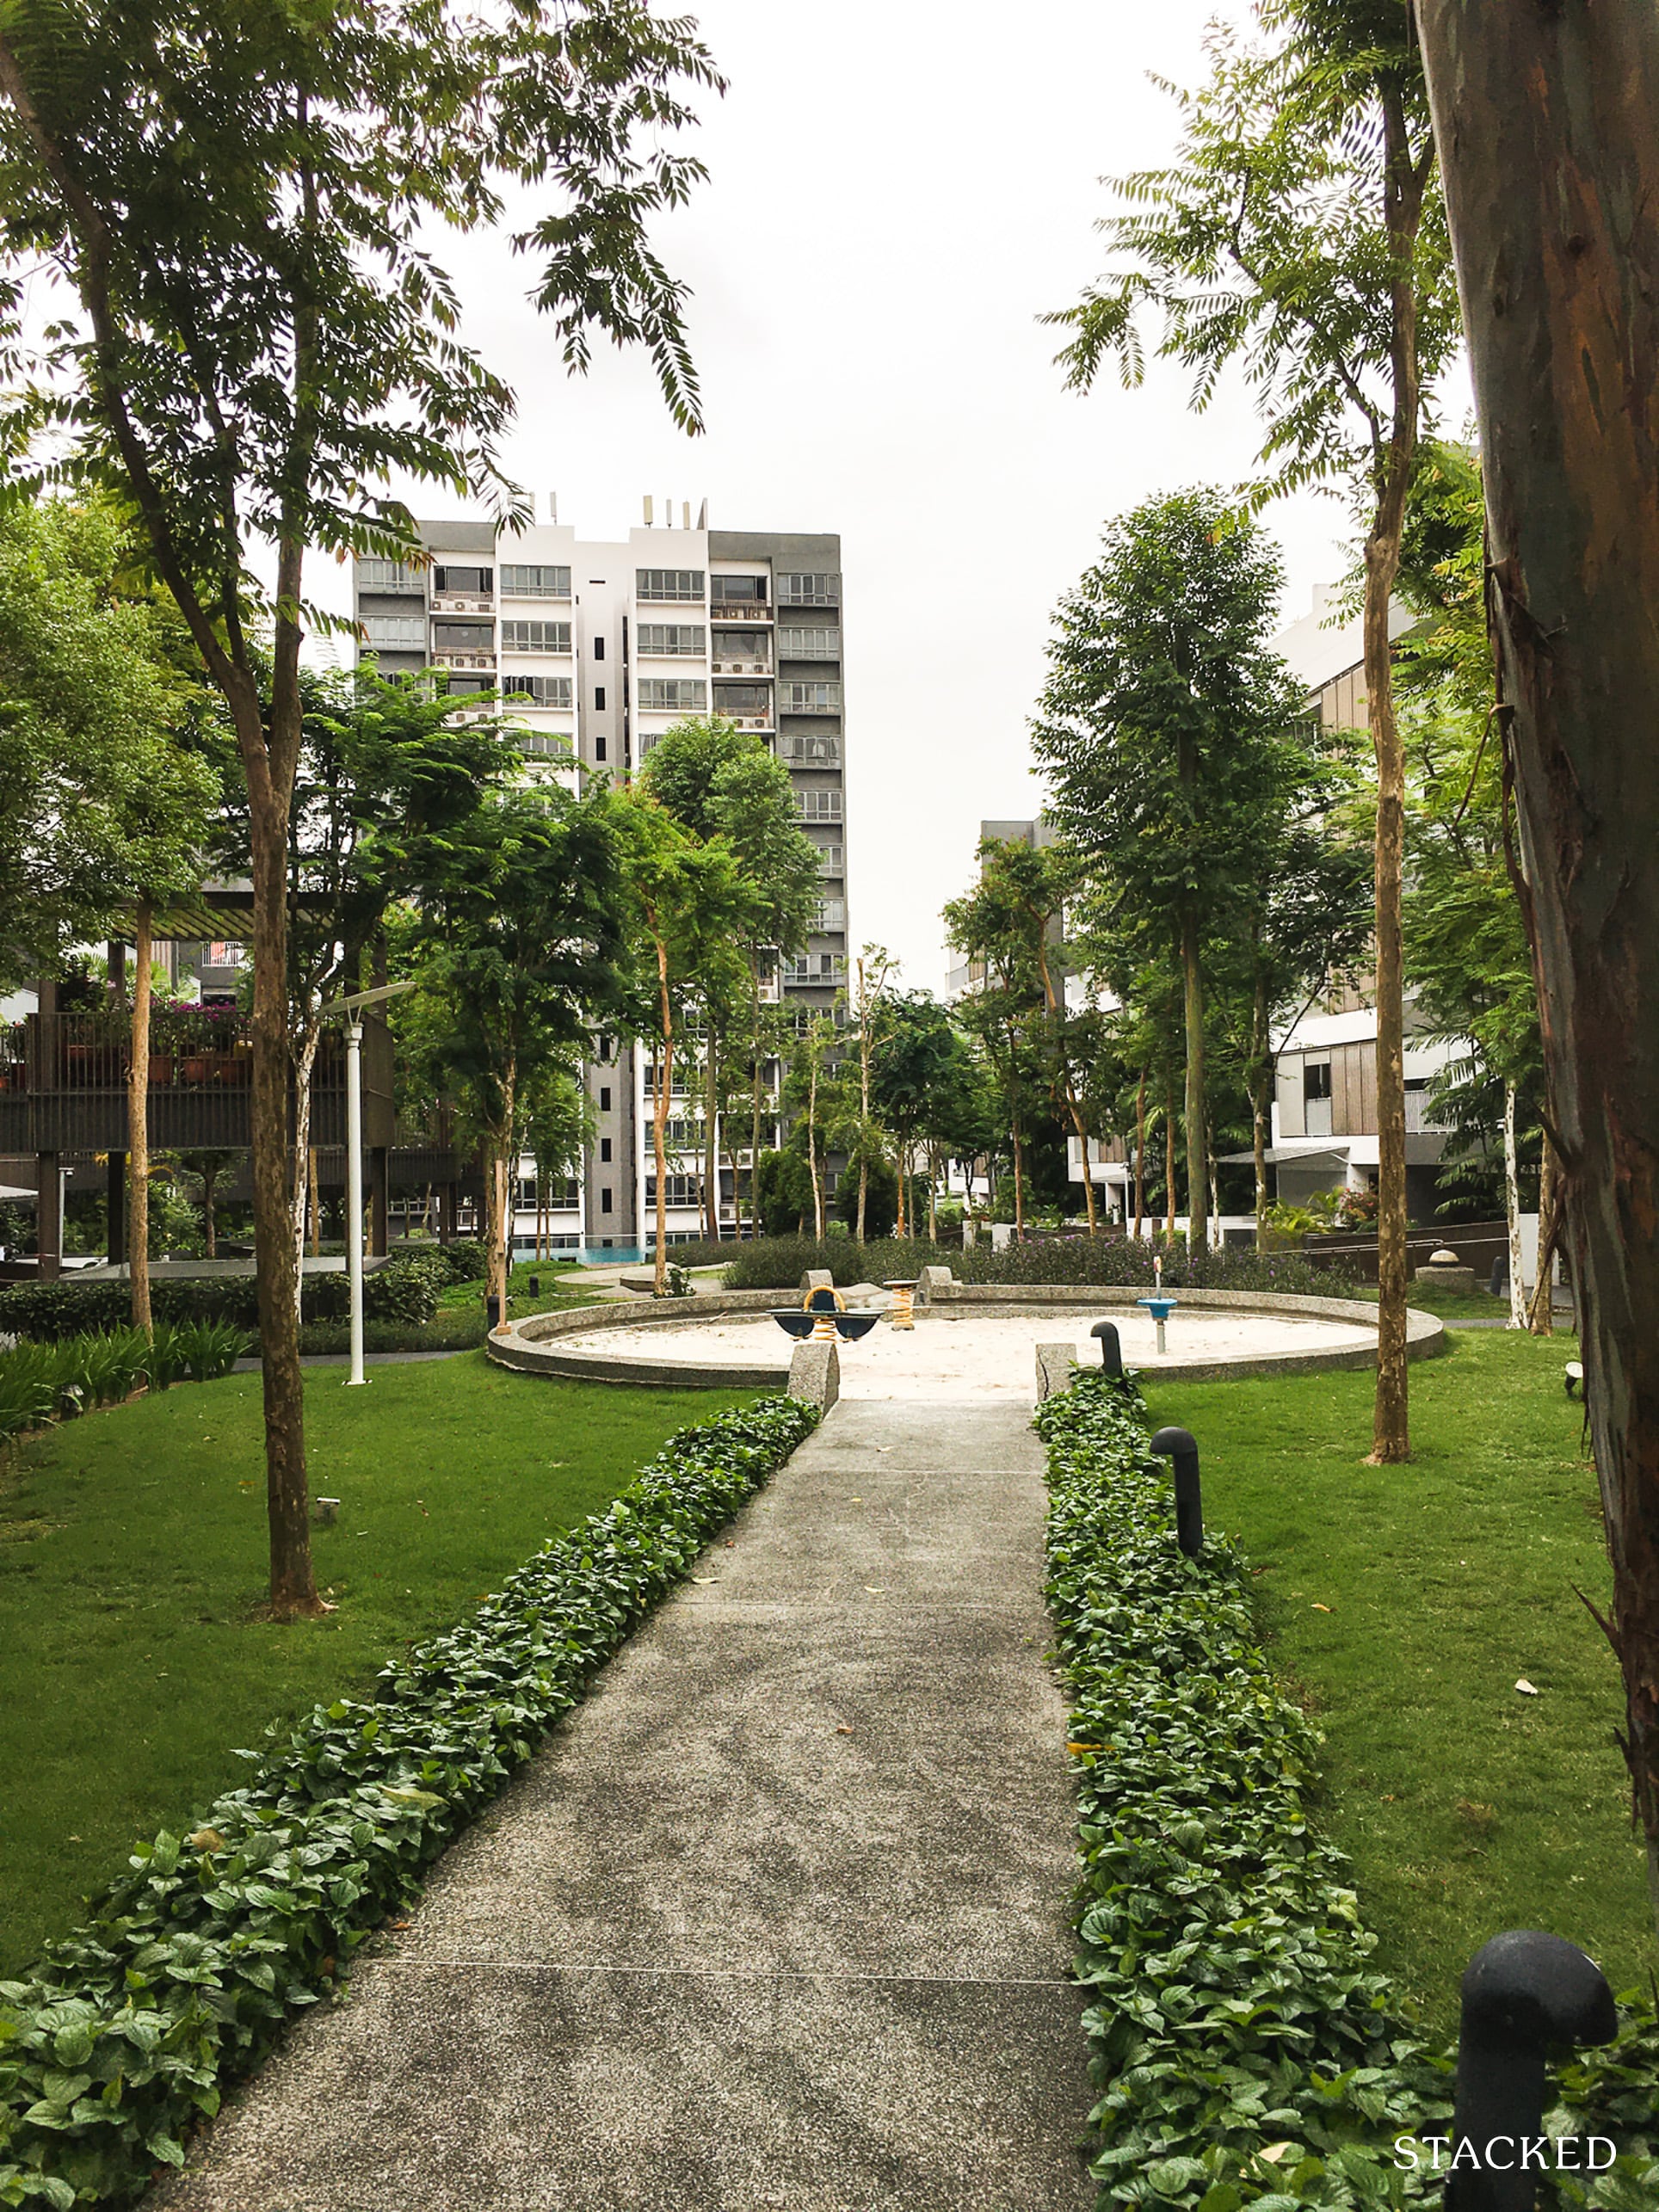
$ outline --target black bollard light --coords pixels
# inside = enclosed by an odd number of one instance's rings
[[[1090,1334],[1101,1342],[1103,1371],[1111,1377],[1120,1379],[1123,1372],[1120,1338],[1117,1324],[1108,1320],[1103,1320],[1092,1326]]]
[[[1496,1936],[1479,1950],[1462,1976],[1460,2025],[1450,2171],[1446,2194],[1446,2212],[1533,2212],[1537,2175],[1547,2153],[1542,2129],[1546,2098],[1546,2055],[1552,2046],[1602,2044],[1613,2039],[1618,2027],[1614,1998],[1604,1976],[1586,1954],[1564,1938],[1537,1931],[1510,1931]]]
[[[1176,1505],[1176,1531],[1179,1547],[1187,1557],[1197,1557],[1202,1546],[1202,1519],[1199,1448],[1192,1434],[1183,1428],[1166,1426],[1153,1435],[1150,1447],[1154,1453],[1172,1458]]]

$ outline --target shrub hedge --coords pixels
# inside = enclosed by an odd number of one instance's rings
[[[131,1315],[130,1291],[125,1280],[77,1282],[71,1279],[53,1283],[25,1283],[0,1287],[0,1332],[45,1341],[125,1326]],[[157,1279],[151,1281],[151,1308],[156,1321],[174,1323],[221,1322],[253,1333],[257,1328],[256,1285],[252,1274],[199,1279]],[[444,1248],[435,1245],[395,1256],[364,1276],[364,1312],[370,1319],[420,1323],[431,1320],[447,1277],[435,1255]],[[348,1280],[344,1272],[307,1276],[304,1285],[303,1310],[306,1322],[345,1320],[348,1313]]]
[[[817,1415],[799,1402],[774,1398],[678,1432],[606,1511],[548,1543],[457,1629],[398,1657],[383,1671],[375,1699],[321,1706],[256,1754],[245,1786],[222,1796],[184,1838],[163,1833],[137,1851],[129,1872],[95,1902],[89,1923],[50,1950],[27,1981],[0,1983],[0,2204],[107,2204],[129,2202],[158,2168],[182,2164],[188,2130],[217,2109],[223,2086],[254,2067],[293,2013],[336,1993],[352,1951],[417,1889],[423,1870],[533,1751],[641,1617],[685,1575],[706,1543],[810,1432]]]
[[[1192,2212],[1289,2212],[1293,2205],[1370,2206],[1439,2194],[1434,2175],[1397,2168],[1394,2138],[1448,2132],[1452,2055],[1432,2051],[1372,1959],[1346,1860],[1311,1824],[1308,1800],[1317,1790],[1319,1734],[1276,1687],[1252,1625],[1243,1561],[1232,1544],[1209,1534],[1196,1562],[1177,1550],[1167,1466],[1150,1454],[1144,1408],[1134,1387],[1087,1372],[1035,1416],[1049,1452],[1048,1594],[1073,1707],[1069,1723],[1080,1786],[1079,1977],[1089,1990],[1101,2206],[1192,2207]],[[1651,2008],[1625,1998],[1619,2043],[1567,2066],[1550,2133],[1612,2135],[1622,2154],[1591,2186],[1551,2172],[1539,2202],[1632,2212],[1659,2188],[1659,2037]]]
[[[1038,1236],[996,1252],[986,1243],[959,1249],[915,1240],[881,1239],[860,1247],[848,1239],[768,1238],[726,1248],[725,1286],[731,1289],[792,1288],[807,1268],[829,1268],[839,1287],[856,1282],[916,1276],[925,1265],[947,1265],[962,1283],[1076,1285],[1082,1287],[1152,1285],[1154,1246],[1125,1235],[1088,1235]],[[1354,1277],[1335,1265],[1315,1266],[1304,1254],[1232,1246],[1190,1255],[1183,1242],[1157,1248],[1164,1255],[1163,1282],[1171,1288],[1200,1287],[1341,1297]]]

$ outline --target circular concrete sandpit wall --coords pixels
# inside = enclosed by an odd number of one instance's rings
[[[1036,1345],[1071,1340],[1083,1365],[1099,1359],[1089,1329],[1103,1316],[1119,1322],[1126,1363],[1158,1378],[1221,1378],[1375,1365],[1377,1309],[1363,1301],[1215,1290],[1181,1291],[1168,1328],[1169,1356],[1156,1357],[1154,1326],[1135,1288],[1064,1285],[965,1285],[935,1280],[912,1333],[879,1328],[859,1343],[840,1346],[840,1394],[848,1397],[1031,1400]],[[788,1292],[765,1291],[705,1295],[654,1303],[529,1316],[488,1340],[491,1358],[524,1371],[655,1387],[786,1388],[792,1341],[768,1319],[770,1308],[796,1302]],[[1413,1309],[1408,1317],[1408,1357],[1431,1357],[1446,1348],[1440,1319]]]

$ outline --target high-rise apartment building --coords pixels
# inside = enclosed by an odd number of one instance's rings
[[[527,746],[559,775],[630,777],[664,730],[687,715],[719,714],[758,734],[789,768],[803,830],[820,849],[823,888],[819,924],[805,952],[784,964],[772,988],[802,1016],[830,1010],[846,981],[848,946],[841,550],[838,535],[712,531],[683,508],[681,526],[657,525],[648,499],[645,524],[620,542],[589,542],[556,521],[499,533],[490,522],[459,520],[421,522],[427,566],[361,558],[355,565],[355,606],[368,656],[387,674],[433,669],[452,695],[495,689],[512,695]],[[556,1246],[621,1254],[642,1249],[653,1230],[656,1198],[647,1057],[621,1039],[601,1038],[583,1075],[595,1111],[595,1134],[583,1168],[552,1218]],[[680,1088],[680,1069],[668,1124],[669,1236],[685,1242],[698,1235],[705,1174],[705,1129],[695,1088]],[[738,1224],[732,1166],[749,1166],[748,1114],[721,1143],[720,1220],[730,1235]],[[533,1234],[533,1212],[520,1214],[521,1242]]]

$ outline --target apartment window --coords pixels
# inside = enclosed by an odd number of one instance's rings
[[[610,1163],[613,1154],[613,1140],[608,1137],[604,1137],[600,1140],[600,1157],[601,1163]]]
[[[406,616],[371,615],[365,618],[363,623],[367,645],[370,648],[380,647],[424,651],[426,644],[426,622],[423,615]]]
[[[832,767],[841,765],[841,740],[837,736],[789,734],[781,740],[779,749],[780,757],[790,764]]]
[[[610,1187],[603,1187],[601,1192],[601,1210],[602,1213],[608,1214],[614,1211],[614,1193]]]
[[[796,572],[780,575],[778,580],[778,601],[780,606],[820,607],[839,607],[841,601],[841,577],[838,572]]]
[[[814,714],[839,713],[842,709],[842,685],[836,681],[786,681],[780,684],[779,708],[780,712],[793,714]]]
[[[571,757],[569,741],[560,735],[519,729],[514,733],[513,742],[527,755],[569,762]]]
[[[570,598],[571,572],[568,566],[503,564],[501,571],[501,588],[503,595],[562,599]]]
[[[363,558],[356,563],[356,580],[359,589],[367,591],[422,591],[423,588],[422,574],[402,562],[379,558]]]
[[[606,738],[602,735],[596,737],[594,743],[594,755],[596,761],[601,762],[606,761],[607,757],[607,745]]]
[[[601,662],[606,659],[604,638],[596,636],[593,640],[593,656],[595,662]]]
[[[705,654],[707,632],[704,625],[641,623],[638,631],[638,650],[641,656],[685,656],[702,657]]]
[[[805,822],[839,822],[842,817],[842,793],[838,790],[810,789],[798,792],[796,795],[799,816]]]
[[[706,705],[707,687],[704,681],[685,678],[640,678],[638,685],[638,705],[642,711],[658,712],[704,712]]]
[[[769,716],[771,703],[771,687],[763,683],[738,684],[717,682],[714,686],[714,707],[717,714],[741,717]]]
[[[1333,1133],[1332,1069],[1329,1058],[1318,1061],[1308,1059],[1304,1063],[1304,1130],[1308,1136],[1326,1136]]]
[[[827,930],[840,930],[844,928],[846,919],[845,902],[841,899],[825,899],[820,903],[817,917],[817,927]]]
[[[832,876],[839,876],[843,872],[844,848],[840,843],[818,845],[819,864],[822,873]]]
[[[720,602],[733,605],[749,603],[763,607],[767,602],[767,579],[764,576],[718,575],[712,578],[712,596]]]
[[[764,631],[716,629],[713,638],[712,656],[718,662],[734,661],[770,666],[769,633]]]
[[[504,681],[503,688],[509,696],[527,698],[539,706],[569,710],[573,705],[573,681],[570,676],[514,675]]]
[[[671,1174],[665,1178],[664,1201],[669,1207],[685,1207],[700,1204],[701,1183],[694,1175]],[[647,1176],[645,1194],[647,1207],[656,1205],[657,1186],[656,1176]]]
[[[571,625],[567,621],[548,621],[509,619],[501,624],[502,647],[504,651],[569,654],[571,649]]]
[[[434,650],[440,653],[458,651],[493,652],[495,646],[494,625],[488,622],[437,620],[433,625]]]
[[[780,657],[783,659],[811,660],[840,660],[842,634],[838,627],[784,627],[780,628],[778,641]]]
[[[601,1086],[599,1092],[599,1106],[601,1112],[609,1112],[612,1107],[612,1090],[610,1086]]]
[[[441,679],[441,689],[444,696],[461,696],[489,691],[494,689],[494,677],[489,674],[472,675],[446,673]]]
[[[640,601],[679,601],[701,603],[705,596],[705,571],[659,569],[643,569],[637,570],[636,595]]]
[[[485,596],[493,595],[494,570],[489,567],[444,564],[435,567],[433,573],[435,592],[443,595]]]
[[[594,702],[595,711],[603,712],[606,706],[606,689],[602,685],[595,687]]]

